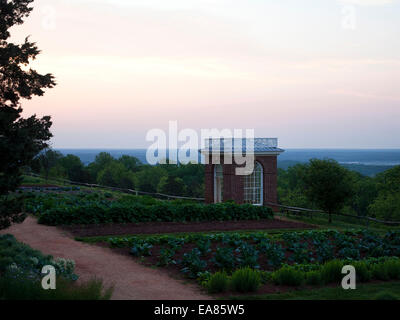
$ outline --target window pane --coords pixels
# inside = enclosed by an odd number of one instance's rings
[[[246,203],[257,204],[262,204],[262,175],[262,169],[261,165],[257,162],[256,162],[254,170],[252,174],[250,175],[245,176],[244,181],[244,202]]]

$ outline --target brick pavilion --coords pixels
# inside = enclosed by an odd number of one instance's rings
[[[283,152],[283,149],[278,148],[278,138],[254,138],[254,150],[253,144],[248,142],[250,139],[242,139],[239,150],[234,146],[233,138],[229,143],[229,147],[224,147],[224,139],[209,139],[206,143],[206,147],[200,151],[206,159],[205,172],[205,203],[216,203],[229,200],[233,200],[236,204],[248,203],[256,205],[265,205],[268,203],[277,203],[277,156]],[[231,163],[224,164],[224,155],[227,153],[234,155],[237,151],[244,155],[249,148],[245,146],[251,144],[250,150],[254,153],[254,169],[252,173],[247,175],[237,175],[235,169],[240,166],[235,161],[234,156]],[[219,158],[219,164],[216,164],[215,158]]]

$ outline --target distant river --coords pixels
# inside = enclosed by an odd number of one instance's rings
[[[349,165],[386,166],[400,165],[400,149],[286,149],[285,152],[280,155],[278,159],[283,162],[291,161],[300,162],[306,162],[312,158],[320,158],[318,159],[331,158],[343,164]],[[93,162],[97,154],[101,152],[109,152],[113,157],[117,158],[123,155],[128,155],[136,157],[144,163],[146,163],[146,149],[56,149],[64,154],[72,154],[78,156],[86,166],[89,162]]]

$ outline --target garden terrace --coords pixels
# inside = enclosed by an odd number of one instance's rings
[[[266,207],[249,205],[249,204],[238,205],[233,203],[223,203],[207,205],[182,201],[161,201],[149,197],[137,196],[123,196],[116,199],[107,199],[104,195],[88,194],[83,193],[75,195],[46,194],[42,195],[31,195],[26,201],[26,210],[38,216],[40,223],[48,225],[79,225],[113,223],[165,222],[188,222],[211,221],[227,221],[273,219],[273,214],[272,209]]]
[[[400,279],[400,235],[398,231],[388,232],[382,235],[366,230],[353,230],[342,232],[335,230],[312,230],[299,232],[291,231],[272,233],[261,232],[203,233],[196,233],[176,235],[161,235],[145,236],[84,238],[80,240],[114,248],[119,253],[133,256],[146,265],[161,267],[173,275],[195,279],[212,293],[226,292],[228,286],[234,291],[254,291],[261,286],[258,293],[270,293],[290,290],[290,286],[299,287],[306,285],[316,286],[339,283],[343,276],[340,271],[344,265],[351,264],[356,267],[358,280],[362,282],[374,280],[393,280]],[[232,289],[236,286],[244,285],[243,289]],[[245,280],[239,279],[246,276]]]
[[[400,234],[396,232],[389,232],[382,236],[368,231],[353,231],[341,232],[334,230],[315,230],[317,231],[289,232],[273,235],[262,232],[252,233],[233,233],[193,234],[177,236],[167,236],[139,237],[135,236],[129,237],[103,238],[111,247],[124,248],[134,256],[145,257],[146,264],[166,266],[186,274],[190,277],[195,278],[202,272],[209,271],[234,270],[246,266],[257,269],[269,271],[275,270],[286,264],[291,265],[297,265],[306,264],[317,265],[336,259],[358,260],[373,257],[400,256]]]

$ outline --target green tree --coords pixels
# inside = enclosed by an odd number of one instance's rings
[[[359,216],[366,216],[368,212],[368,209],[370,205],[378,195],[378,185],[375,179],[370,177],[364,176],[356,172],[351,172],[353,177],[354,185],[354,195],[351,200],[348,204],[355,212]]]
[[[371,216],[380,218],[386,220],[400,220],[400,166],[396,166],[392,168],[381,173],[376,176],[376,187],[378,191],[378,195],[374,201],[368,206],[368,211]]]
[[[97,182],[102,185],[107,186],[122,188],[130,189],[134,189],[135,183],[135,177],[133,173],[127,169],[120,163],[115,161],[109,164],[102,170],[98,173]]]
[[[87,181],[87,177],[84,165],[80,159],[80,158],[74,155],[69,154],[64,157],[58,160],[58,165],[62,168],[63,168],[66,173],[69,180],[79,182],[83,182]]]
[[[313,209],[316,208],[314,203],[309,200],[306,196],[304,192],[304,187],[305,189],[303,178],[307,165],[305,164],[297,164],[290,167],[286,170],[278,169],[278,199],[280,204],[286,205],[307,208]]]
[[[177,177],[169,176],[165,176],[163,177],[162,177],[159,183],[157,188],[158,192],[166,194],[173,195],[181,196],[185,194],[185,185],[182,179]]]
[[[42,75],[34,70],[26,68],[31,60],[35,59],[40,52],[37,45],[26,38],[23,44],[15,44],[8,41],[10,34],[9,29],[14,26],[22,24],[24,19],[29,15],[32,9],[30,5],[34,0],[10,0],[8,1],[0,1],[0,155],[0,193],[2,200],[0,215],[0,229],[8,227],[13,222],[20,222],[24,220],[24,216],[19,209],[14,206],[16,202],[12,200],[13,205],[7,205],[9,191],[15,190],[21,182],[21,167],[30,165],[37,154],[48,146],[47,142],[52,136],[50,132],[51,123],[49,115],[38,119],[35,114],[27,118],[22,117],[21,99],[29,99],[35,96],[40,96],[44,94],[44,89],[51,88],[55,85],[54,77],[50,74]]]
[[[376,217],[384,220],[393,221],[400,221],[400,193],[383,193],[379,195],[369,207],[369,213],[372,217]]]
[[[161,179],[166,176],[168,175],[167,171],[159,166],[155,166],[145,165],[141,171],[140,171],[136,174],[138,182],[138,187],[140,191],[151,192],[157,192],[157,188]]]
[[[133,172],[135,172],[139,171],[142,164],[138,158],[126,155],[122,155],[118,160],[118,162],[125,166],[125,168]]]
[[[60,152],[50,149],[48,149],[43,152],[40,153],[34,160],[33,166],[33,170],[38,173],[44,175],[46,180],[48,179],[50,172],[52,168],[56,167],[59,161],[63,156]]]
[[[332,223],[332,214],[340,211],[346,202],[353,194],[353,185],[351,176],[348,170],[339,165],[339,163],[333,160],[328,160],[312,159],[306,166],[302,178],[304,185],[304,193],[311,202],[315,203],[317,207],[329,214],[329,223]]]
[[[400,192],[400,165],[399,165],[380,173],[376,176],[378,191],[381,193],[391,193]]]
[[[98,177],[99,172],[105,168],[108,165],[115,161],[117,161],[109,153],[105,152],[100,152],[96,157],[94,161],[88,165],[87,170],[89,174],[89,180],[91,180],[87,182],[96,182]]]
[[[185,165],[181,164],[174,169],[170,174],[183,180],[185,187],[182,195],[193,197],[204,197],[204,165],[198,164],[189,163]]]

